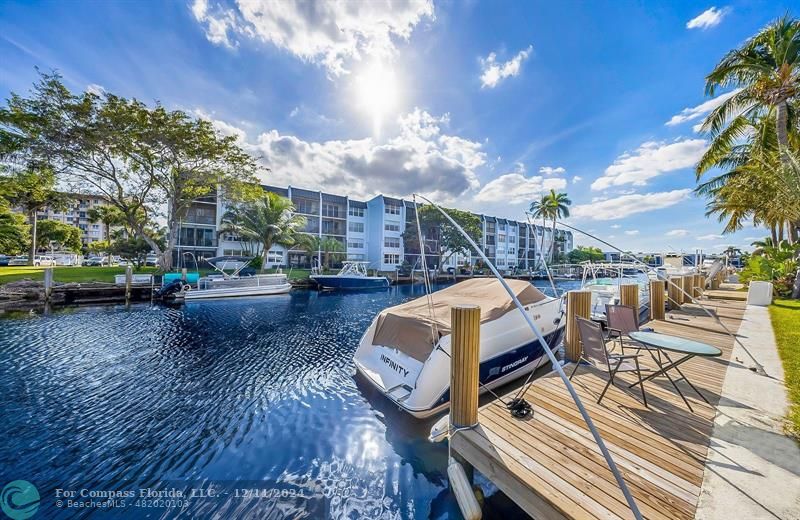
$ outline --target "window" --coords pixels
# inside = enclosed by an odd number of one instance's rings
[[[389,231],[398,232],[400,231],[400,227],[399,224],[392,223],[388,223],[386,224],[385,225],[385,231]]]
[[[349,222],[348,226],[349,232],[363,233],[364,231],[364,223],[358,222]]]
[[[223,249],[223,255],[226,256],[238,256],[242,254],[242,250],[238,249]]]
[[[223,235],[222,239],[225,241],[237,242],[241,240],[239,236],[235,234],[229,233]]]
[[[386,214],[395,215],[399,215],[401,214],[401,210],[400,206],[393,205],[387,204],[385,207],[385,212]]]
[[[384,240],[384,247],[391,248],[400,248],[400,239],[395,237],[386,237]]]
[[[98,230],[100,226],[98,225],[100,224],[93,224],[92,227],[93,230]]]
[[[364,248],[364,241],[361,239],[349,239],[347,245],[348,248],[360,248],[358,249]]]
[[[338,205],[327,203],[323,203],[322,208],[322,212],[323,216],[327,217],[340,218],[340,209],[344,209]],[[342,210],[341,217],[345,216],[344,215]]]
[[[297,199],[293,201],[295,206],[298,213],[311,214],[318,214],[318,202],[310,199],[297,198]]]
[[[283,251],[277,250],[270,250],[267,255],[267,262],[269,263],[282,264],[284,256]]]
[[[365,259],[365,255],[363,254],[349,254],[348,256],[348,260],[355,261],[364,261]]]
[[[396,265],[400,263],[400,258],[399,254],[384,254],[383,259],[383,263],[386,264],[391,264]]]
[[[351,206],[349,209],[349,214],[350,216],[359,217],[364,217],[364,208],[362,207],[355,207]]]
[[[508,252],[509,255],[513,255],[516,254],[516,249],[513,247],[509,247]]]

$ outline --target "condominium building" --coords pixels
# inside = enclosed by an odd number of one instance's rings
[[[37,221],[54,220],[81,228],[82,234],[81,240],[84,245],[105,239],[106,233],[106,226],[101,222],[91,220],[88,215],[89,209],[100,207],[108,204],[107,200],[100,195],[81,193],[66,193],[68,201],[64,210],[47,207],[37,212]]]
[[[412,266],[420,266],[419,245],[404,242],[404,231],[416,225],[416,211],[413,201],[379,195],[365,202],[347,196],[294,187],[267,186],[263,189],[291,199],[297,213],[306,217],[306,224],[302,231],[324,240],[331,239],[340,243],[339,256],[348,260],[369,262],[369,267],[382,271],[392,271],[405,262]],[[547,256],[552,240],[552,230],[541,226],[479,214],[482,229],[481,246],[486,256],[502,270],[533,268],[542,252]],[[226,206],[220,197],[208,197],[195,202],[182,221],[176,256],[186,262],[190,252],[197,258],[241,254],[243,249],[238,237],[231,234],[217,235]],[[310,267],[318,252],[274,245],[267,253],[268,266]],[[442,269],[476,263],[479,259],[478,255],[444,254]],[[572,232],[556,229],[557,252],[566,253],[573,249]],[[435,238],[426,238],[426,260],[430,268],[435,264],[439,248]]]

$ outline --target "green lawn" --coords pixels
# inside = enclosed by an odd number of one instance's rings
[[[76,266],[74,267],[54,267],[54,280],[57,282],[89,282],[93,281],[113,283],[115,274],[124,274],[126,268],[122,267],[88,267]],[[43,280],[44,267],[18,266],[13,266],[9,267],[0,267],[0,285],[10,282],[21,280],[26,278],[38,281]],[[156,272],[157,268],[153,267],[145,267],[140,270],[133,272],[142,273],[149,273]]]
[[[788,417],[791,433],[800,439],[800,300],[788,300],[776,299],[769,309],[773,327],[776,337],[780,357],[782,361],[785,374],[785,380],[790,402],[790,409]]]
[[[299,269],[295,268],[291,269],[291,273],[287,267],[281,270],[285,274],[289,275],[289,280],[303,280],[309,278],[311,270],[309,269]],[[265,270],[266,273],[274,273],[278,271],[273,268]]]

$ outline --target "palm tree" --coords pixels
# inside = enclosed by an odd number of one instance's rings
[[[552,262],[555,251],[556,235],[556,223],[559,218],[565,218],[570,216],[569,208],[571,201],[566,193],[557,193],[552,188],[549,193],[545,197],[549,215],[552,220],[552,226],[550,250],[550,261]]]
[[[308,235],[304,236],[308,238],[299,239],[297,243],[297,248],[306,250],[312,257],[315,252],[322,258],[319,258],[322,267],[328,270],[331,266],[332,261],[341,259],[344,255],[345,249],[344,245],[338,240],[332,237],[324,236],[323,237]]]
[[[89,209],[87,216],[90,221],[94,223],[99,222],[103,223],[105,230],[105,240],[109,245],[111,242],[111,226],[120,225],[124,222],[124,216],[121,211],[117,207],[108,205],[102,205]]]
[[[702,127],[704,131],[709,131],[714,139],[709,154],[716,148],[732,148],[736,140],[741,137],[749,122],[762,114],[774,119],[774,126],[778,143],[782,149],[789,149],[789,103],[800,91],[800,20],[793,19],[788,14],[771,23],[737,49],[732,50],[723,58],[706,78],[706,94],[714,96],[718,88],[734,87],[739,90],[709,114]]]
[[[295,244],[298,236],[306,224],[305,217],[295,214],[295,208],[291,200],[272,192],[266,192],[252,201],[233,206],[223,216],[220,229],[220,233],[235,233],[244,241],[259,244],[262,261],[261,272],[265,269],[268,253],[272,246],[277,244],[286,247],[290,247]]]
[[[550,215],[550,210],[548,204],[548,199],[546,195],[542,195],[540,199],[532,202],[530,205],[529,210],[533,218],[542,218],[542,236],[539,249],[539,258],[543,258],[544,236],[544,229],[546,226],[546,220]],[[539,263],[537,260],[537,270]]]

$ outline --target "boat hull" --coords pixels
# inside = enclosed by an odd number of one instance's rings
[[[189,291],[184,294],[184,300],[193,300],[253,296],[258,296],[282,294],[289,293],[292,287],[291,284],[287,284],[258,286],[250,287],[242,287],[220,288]]]
[[[315,281],[318,285],[324,289],[335,290],[351,290],[368,289],[385,288],[389,287],[389,282],[387,278],[383,277],[351,277],[332,275],[312,275],[311,279]]]
[[[426,418],[449,408],[450,356],[450,335],[443,336],[436,347],[425,361],[419,361],[394,348],[371,344],[377,327],[375,320],[364,335],[354,357],[357,372],[387,398],[404,411],[417,418]],[[479,378],[481,392],[506,383],[529,373],[546,362],[544,348],[536,338],[522,315],[516,309],[493,321],[481,324],[481,336]],[[559,301],[552,299],[540,304],[534,304],[526,308],[550,346],[554,348],[560,343],[564,328]]]

